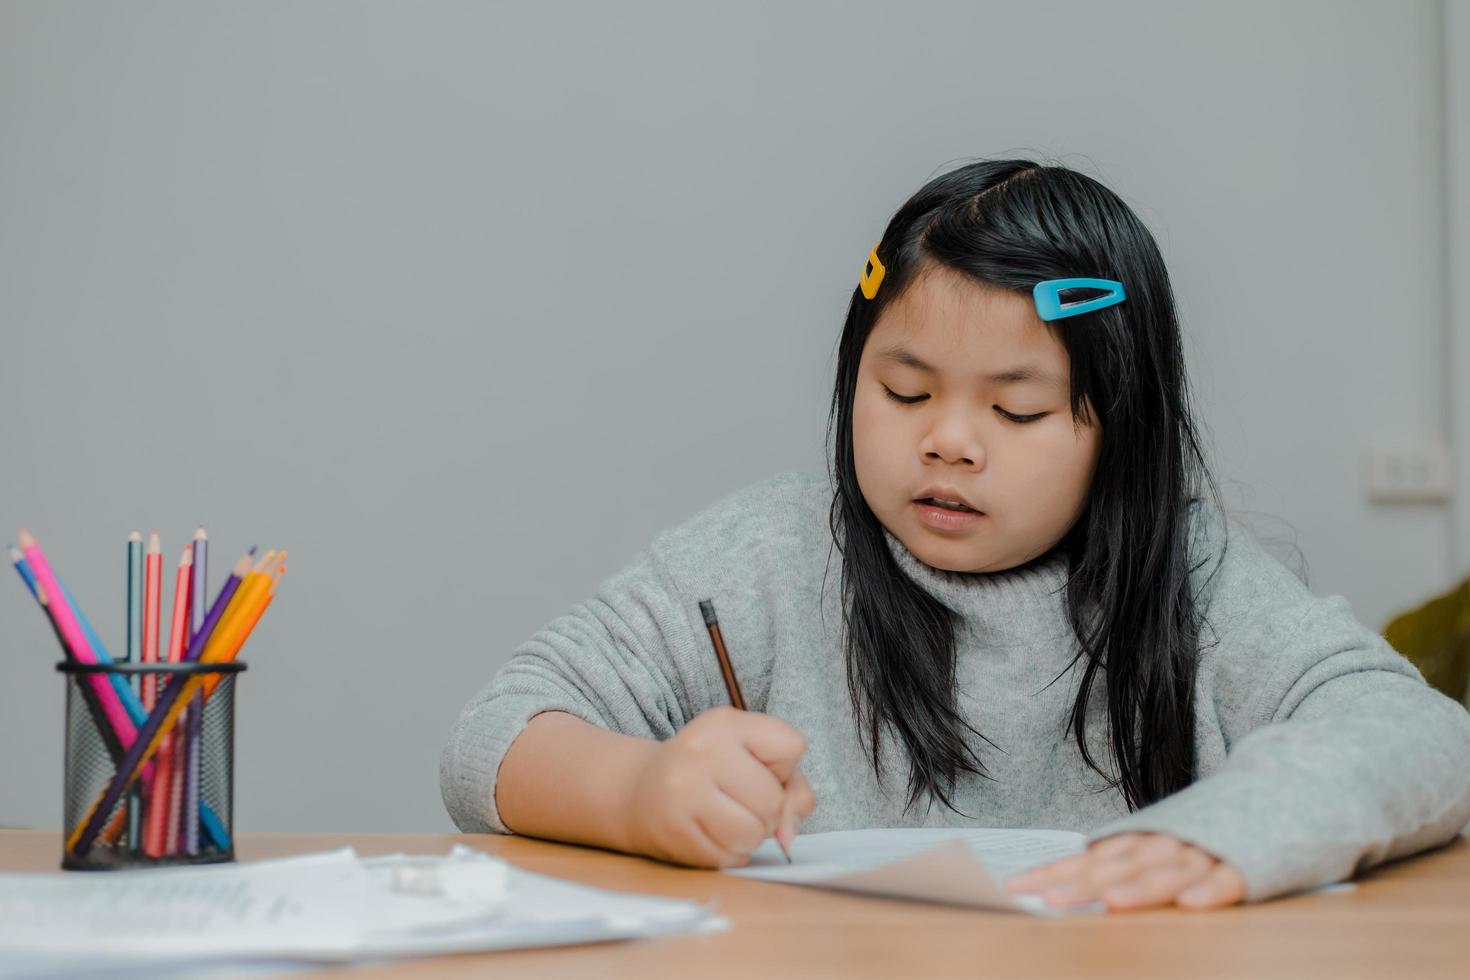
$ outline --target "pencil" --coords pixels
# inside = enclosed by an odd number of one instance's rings
[[[39,544],[23,528],[19,534],[23,563],[17,563],[17,567],[50,620],[69,659],[86,664],[110,664],[112,659],[76,601],[52,571]],[[124,761],[139,735],[135,720],[146,718],[145,709],[132,689],[115,674],[108,678],[95,675],[78,681],[83,700],[111,758]],[[228,841],[228,836],[210,807],[201,801],[200,812],[214,839]],[[109,825],[106,832],[109,843],[127,824],[120,809]],[[155,767],[151,759],[138,768],[143,785],[147,786],[155,777]]]
[[[199,798],[201,773],[203,693],[196,694],[188,710],[185,775],[183,849],[186,854],[193,855],[198,853],[200,844],[199,823],[194,817],[197,811],[195,803]],[[204,527],[200,525],[194,534],[192,545],[193,552],[190,625],[188,634],[190,641],[203,625],[206,614],[207,578],[207,536]]]
[[[205,681],[219,681],[216,676],[202,677],[194,674],[183,684],[169,685],[108,785],[69,834],[67,850],[84,857],[101,831],[107,814],[116,804],[118,799],[156,752],[163,733],[174,724],[183,706],[194,693],[203,687],[206,699],[215,686]],[[184,657],[185,662],[227,662],[233,660],[274,595],[274,585],[283,569],[278,567],[270,577],[269,588],[256,597],[252,608],[245,610],[241,619],[242,628],[236,632],[227,646],[211,645],[212,633],[237,594],[240,577],[249,565],[248,555],[238,563],[212,607],[203,629],[196,635]]]
[[[134,531],[129,534],[127,544],[127,625],[126,662],[141,662],[143,597],[142,593],[143,573],[143,547],[141,533]]]
[[[219,621],[231,605],[242,579],[251,565],[251,558],[256,550],[254,545],[235,565],[211,607],[203,626],[190,640],[189,648],[182,659],[188,662],[198,660]],[[199,802],[199,816],[206,831],[217,847],[227,850],[231,845],[231,837],[211,807],[201,798]],[[153,756],[157,746],[152,746],[139,769],[145,789],[149,787],[155,763]],[[112,840],[109,834],[103,833],[103,840],[110,844]],[[93,837],[88,839],[87,848],[91,845]],[[145,725],[144,732],[153,731]],[[130,770],[128,779],[133,780]],[[144,737],[140,731],[139,740]]]
[[[154,781],[154,791],[145,834],[145,851],[155,857],[177,852],[178,830],[181,818],[182,792],[180,757],[188,750],[181,742],[181,730],[170,730],[165,733],[156,757],[158,773]],[[182,658],[189,613],[189,592],[192,567],[192,549],[185,547],[177,567],[169,636],[165,656],[167,662],[176,663]]]
[[[54,621],[57,631],[61,635],[64,647],[75,660],[90,664],[98,662],[67,602],[39,544],[25,529],[18,532],[19,549],[29,564],[37,585],[37,598]],[[93,674],[84,681],[94,690],[104,713],[112,730],[125,750],[136,731],[118,694],[103,676]]]
[[[192,567],[190,628],[188,633],[189,639],[202,627],[207,611],[207,534],[201,525],[194,534],[192,544]]]
[[[115,762],[121,759],[125,750],[98,698],[95,687],[78,679],[78,690],[110,757]],[[11,546],[9,550],[12,561],[21,577],[42,609],[66,657],[71,660],[77,659],[70,649],[59,625],[51,612],[48,599],[25,558],[16,547]]]
[[[36,559],[34,563],[14,547],[9,548],[11,558],[23,580],[42,607],[67,657],[75,662],[109,664],[114,662],[77,601],[50,568],[38,543],[23,530],[21,540]],[[111,690],[100,675],[77,680],[78,689],[110,756],[115,762],[124,758],[136,737],[137,729],[147,719],[147,713],[137,693],[117,675],[111,675]],[[201,799],[198,809],[200,817],[213,840],[222,847],[228,847],[229,837],[211,807]],[[102,703],[101,695],[111,693],[121,705],[122,721]],[[37,563],[44,567],[44,578],[60,591],[61,597],[53,602],[36,570]],[[80,633],[76,643],[68,642],[61,620],[63,614]],[[146,784],[153,778],[154,766],[151,761],[141,768],[142,783]],[[124,820],[109,826],[109,843],[114,828],[122,828]]]
[[[158,533],[152,532],[149,539],[144,566],[145,571],[143,613],[143,627],[141,663],[156,663],[158,658],[161,576],[161,552]],[[158,680],[157,675],[146,675],[142,682],[144,707],[151,711],[157,700]]]
[[[731,704],[738,710],[747,710],[746,705],[724,643],[712,600],[702,600],[699,605],[714,647]],[[778,839],[776,840],[787,862],[792,863],[788,848]]]
[[[172,781],[170,792],[165,846],[169,853],[177,853],[181,850],[185,773],[189,749],[187,743],[187,708],[179,724],[168,738]],[[167,657],[171,663],[181,660],[188,638],[192,614],[190,596],[192,585],[193,550],[191,545],[186,545],[181,555],[177,570]]]
[[[131,531],[127,540],[127,598],[126,615],[127,625],[125,662],[135,663],[141,660],[142,637],[143,583],[143,546],[140,531]],[[143,799],[141,789],[136,784],[130,791],[127,804],[128,818],[128,849],[135,854],[141,853],[142,839]],[[140,678],[133,678],[134,691],[140,693],[142,687]]]
[[[99,663],[110,664],[114,661],[78,603],[58,576],[55,581],[73,617]],[[121,676],[112,675],[109,679],[126,712],[135,725],[141,723],[144,712],[132,689]],[[13,546],[9,546],[10,558],[32,594],[49,614],[49,599],[42,602],[39,585],[27,559]],[[54,619],[52,624],[65,653],[67,646]]]

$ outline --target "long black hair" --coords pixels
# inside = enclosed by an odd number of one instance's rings
[[[959,615],[906,576],[887,547],[882,526],[860,492],[853,455],[852,410],[862,349],[880,315],[927,267],[945,267],[986,285],[1026,294],[1042,279],[1100,277],[1125,283],[1124,303],[1049,323],[1071,360],[1071,412],[1079,425],[1094,411],[1102,427],[1100,451],[1089,496],[1077,521],[1057,546],[1068,554],[1067,609],[1079,652],[1087,662],[1069,723],[1084,758],[1135,810],[1175,792],[1194,779],[1194,688],[1202,622],[1190,584],[1191,511],[1206,490],[1217,507],[1220,498],[1191,417],[1180,335],[1167,272],[1154,238],[1122,200],[1099,182],[1069,169],[1019,159],[970,163],[932,179],[895,212],[876,251],[887,271],[873,300],[854,288],[839,345],[829,428],[835,493],[830,513],[833,543],[843,556],[842,602],[849,693],[876,773],[881,774],[880,734],[887,729],[907,752],[909,807],[926,794],[950,807],[961,774],[988,777],[971,736],[984,739],[957,708],[955,632]],[[1098,670],[1103,670],[1117,777],[1096,764],[1084,737],[1087,705]]]

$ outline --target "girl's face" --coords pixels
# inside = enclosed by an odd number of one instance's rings
[[[943,266],[929,266],[883,312],[866,341],[860,361],[853,411],[853,446],[858,484],[873,513],[917,558],[934,567],[956,572],[994,572],[1020,565],[1048,551],[1069,531],[1085,505],[1100,447],[1100,431],[1089,403],[1090,425],[1075,425],[1069,405],[1069,360],[1062,344],[1038,317],[1030,297],[982,284]],[[959,498],[974,509],[957,512],[922,502],[932,496]]]

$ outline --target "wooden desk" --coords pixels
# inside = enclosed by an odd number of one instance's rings
[[[519,838],[471,835],[321,834],[241,834],[237,849],[241,861],[352,846],[365,856],[396,852],[443,854],[456,841],[494,853],[525,869],[605,887],[713,902],[733,923],[727,932],[565,948],[429,958],[352,971],[353,977],[602,977],[653,980],[664,978],[879,977],[920,978],[979,977],[1359,978],[1459,978],[1470,976],[1470,841],[1463,836],[1441,849],[1375,870],[1360,878],[1356,893],[1287,897],[1262,904],[1201,913],[1165,910],[1058,919],[981,912],[818,891],[677,868],[616,854]],[[60,831],[0,830],[0,870],[49,871],[59,867]]]

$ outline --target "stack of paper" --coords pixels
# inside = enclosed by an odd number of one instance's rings
[[[234,865],[101,873],[0,875],[0,975],[43,975],[53,972],[154,969],[271,962],[344,962],[430,954],[566,944],[725,928],[726,923],[696,903],[596,889],[526,872],[481,852],[457,845],[448,856],[360,859],[351,848],[302,857]]]

